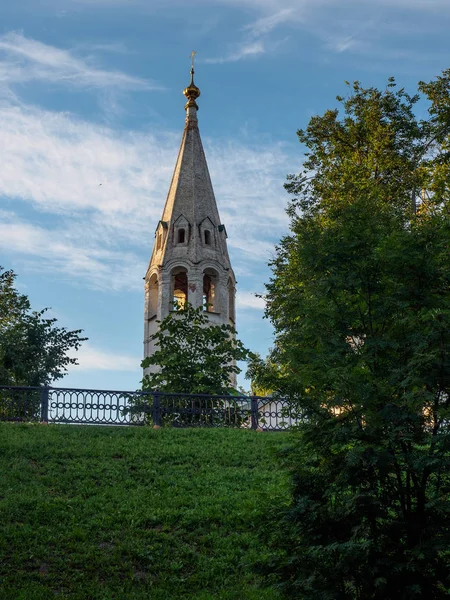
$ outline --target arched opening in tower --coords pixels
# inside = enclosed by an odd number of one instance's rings
[[[216,272],[212,269],[205,269],[203,276],[203,309],[208,312],[217,312],[216,291],[216,286],[217,276]]]
[[[173,274],[173,309],[178,310],[183,309],[188,300],[188,277],[186,271],[180,271]]]
[[[157,315],[158,303],[158,279],[156,274],[153,274],[150,279],[148,285],[147,315],[147,319],[151,319]]]

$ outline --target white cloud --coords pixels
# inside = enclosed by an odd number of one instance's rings
[[[77,358],[79,365],[73,368],[79,371],[102,370],[104,371],[131,372],[141,372],[140,366],[141,358],[136,356],[132,356],[110,353],[92,346],[88,342],[84,342],[78,351],[73,351],[68,354],[73,358]]]
[[[237,307],[241,309],[245,309],[264,310],[265,306],[264,298],[259,297],[255,295],[255,293],[247,291],[238,291],[236,297],[236,303]]]
[[[91,88],[133,90],[164,89],[160,84],[129,75],[119,71],[110,71],[102,69],[93,64],[92,59],[84,59],[76,57],[68,50],[60,49],[26,37],[20,32],[9,32],[0,37],[0,85],[38,81],[43,81],[83,88]]]

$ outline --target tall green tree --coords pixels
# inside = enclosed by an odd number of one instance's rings
[[[308,599],[447,599],[450,589],[450,260],[450,69],[435,81],[418,85],[428,104],[429,119],[420,121],[413,112],[420,95],[410,96],[390,79],[384,91],[354,83],[345,98],[337,97],[342,107],[313,118],[297,135],[308,151],[302,173],[290,177],[286,187],[293,196],[288,209],[291,220],[290,233],[281,240],[272,263],[273,275],[267,287],[267,314],[275,328],[275,346],[266,363],[253,363],[252,377],[295,401],[308,420],[299,429],[298,440],[287,459],[294,474],[292,506],[284,514],[275,541],[282,553],[271,569],[283,583],[289,597]]]
[[[46,385],[55,380],[62,378],[67,372],[69,366],[77,364],[77,359],[69,356],[69,351],[78,349],[85,338],[81,337],[81,330],[70,331],[63,327],[58,327],[56,318],[45,318],[46,309],[39,311],[32,311],[28,297],[18,292],[15,286],[16,275],[13,271],[0,268],[0,385],[27,386],[35,386]]]
[[[212,325],[202,307],[194,308],[190,303],[186,303],[176,311],[172,312],[160,322],[159,329],[151,338],[156,344],[158,350],[142,361],[142,368],[157,366],[156,372],[144,376],[143,389],[157,389],[164,392],[195,394],[226,394],[234,391],[230,382],[231,374],[241,372],[235,361],[245,360],[249,354],[240,340],[236,339],[236,331],[229,325]]]

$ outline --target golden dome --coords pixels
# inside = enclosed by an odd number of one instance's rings
[[[187,104],[185,106],[186,109],[193,106],[198,110],[198,105],[196,104],[196,100],[200,95],[200,90],[194,83],[194,68],[192,67],[190,72],[191,74],[191,80],[189,85],[183,91],[183,93],[188,100]]]

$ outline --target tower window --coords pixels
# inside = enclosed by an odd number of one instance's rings
[[[160,250],[162,246],[162,235],[160,232],[157,237],[157,250]]]
[[[211,233],[209,230],[205,230],[204,233],[204,240],[206,245],[211,245]]]
[[[184,228],[180,228],[178,231],[178,236],[177,240],[178,244],[184,244],[185,242],[185,230]]]
[[[183,309],[188,299],[188,278],[186,272],[180,272],[173,275],[173,299],[174,309],[177,310]]]

